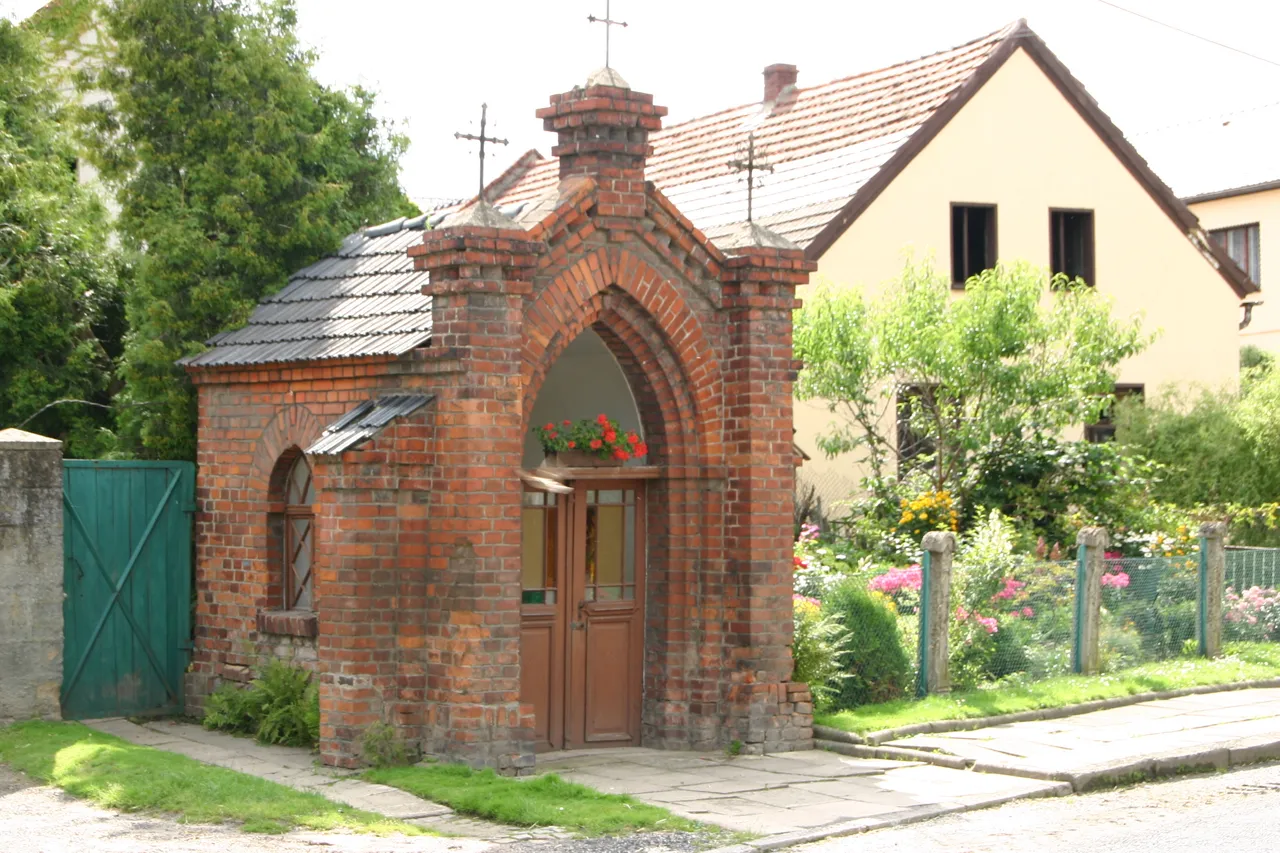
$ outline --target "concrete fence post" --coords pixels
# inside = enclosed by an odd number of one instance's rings
[[[952,564],[957,541],[953,532],[927,532],[922,541],[923,552],[921,598],[920,604],[921,624],[919,673],[917,693],[921,696],[936,693],[948,693],[950,689],[948,633],[949,635]]]
[[[0,721],[30,718],[59,719],[63,645],[63,569],[62,442],[16,429],[0,430]]]
[[[1210,522],[1202,524],[1200,532],[1198,619],[1199,654],[1206,657],[1215,657],[1221,654],[1223,631],[1223,600],[1225,584],[1225,542],[1228,525],[1224,522]]]
[[[1076,609],[1074,624],[1073,671],[1079,674],[1097,674],[1100,670],[1100,641],[1101,581],[1104,570],[1105,549],[1110,545],[1108,532],[1102,527],[1087,527],[1080,530],[1077,538],[1078,552],[1077,558],[1078,562],[1075,598]]]

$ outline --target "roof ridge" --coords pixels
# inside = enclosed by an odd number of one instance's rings
[[[949,53],[956,52],[991,39],[993,47],[1011,36],[1015,36],[1025,29],[1029,29],[1025,17],[1019,19],[1001,28],[966,42],[909,59],[858,72],[854,74],[832,79],[804,87],[795,87],[796,92],[808,92],[885,71],[920,62]],[[759,107],[763,102],[755,101],[723,109],[685,120],[662,128],[658,133],[665,134],[690,123],[732,113],[743,109]]]

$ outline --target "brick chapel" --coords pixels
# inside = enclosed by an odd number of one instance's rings
[[[555,139],[560,179],[533,201],[497,210],[482,196],[438,223],[424,216],[363,230],[260,304],[245,327],[221,335],[186,364],[199,395],[197,617],[187,705],[195,710],[219,683],[248,681],[273,657],[308,666],[320,686],[322,759],[332,765],[358,766],[366,727],[383,722],[424,754],[521,773],[548,749],[631,746],[714,750],[737,740],[752,754],[812,746],[808,688],[792,683],[793,307],[813,265],[796,245],[750,222],[712,243],[646,177],[646,159],[666,111],[606,68],[536,112]],[[530,426],[601,413],[643,437],[649,455],[611,467],[547,469]]]

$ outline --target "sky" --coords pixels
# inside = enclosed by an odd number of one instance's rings
[[[1212,126],[1225,115],[1280,102],[1280,4],[1252,0],[1114,0],[1126,8],[1270,60],[1254,59],[1170,30],[1096,0],[910,0],[886,3],[808,0],[614,0],[611,14],[629,27],[612,29],[612,64],[636,90],[648,92],[669,109],[666,125],[762,98],[762,68],[777,61],[798,65],[801,88],[909,59],[977,38],[1023,16],[1139,148],[1170,149],[1157,143],[1187,123]],[[319,52],[315,73],[324,83],[340,86],[360,84],[379,92],[378,112],[410,137],[411,146],[403,161],[402,181],[409,195],[420,203],[473,195],[478,178],[475,145],[453,139],[454,132],[477,132],[481,102],[489,105],[490,132],[510,140],[486,164],[486,175],[495,176],[531,147],[549,154],[552,138],[533,115],[552,95],[584,83],[588,73],[604,64],[604,26],[587,22],[587,14],[604,15],[606,0],[488,0],[454,3],[425,0],[298,0],[300,38]],[[21,16],[39,7],[43,0],[0,0],[0,10]],[[1196,151],[1182,147],[1152,166],[1174,171]]]

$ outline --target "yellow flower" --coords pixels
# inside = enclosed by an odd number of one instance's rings
[[[900,523],[904,523],[912,521],[915,517],[912,512],[908,511],[908,512],[903,513]]]

